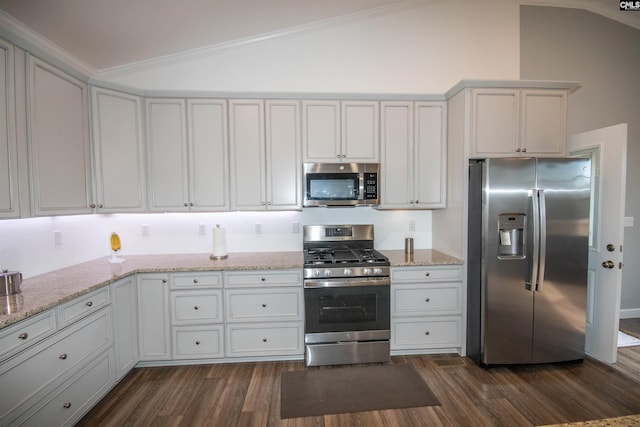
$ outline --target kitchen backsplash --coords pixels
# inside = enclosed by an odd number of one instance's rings
[[[302,226],[306,224],[335,224],[372,223],[375,227],[375,245],[377,249],[404,249],[404,237],[414,237],[416,250],[432,248],[431,211],[380,211],[366,207],[332,209],[320,208],[306,209],[302,211],[268,212],[178,213],[154,214],[112,214],[50,217],[0,221],[0,268],[15,271],[21,271],[26,278],[78,263],[109,255],[109,235],[114,231],[121,235],[122,249],[119,255],[124,258],[129,254],[212,253],[212,228],[219,224],[225,228],[228,252],[298,251],[302,249]]]

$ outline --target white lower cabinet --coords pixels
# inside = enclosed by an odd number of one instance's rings
[[[220,358],[224,357],[224,344],[222,272],[200,272],[198,273],[176,273],[172,275],[170,280],[171,330],[171,356],[173,360]]]
[[[138,317],[139,327],[138,332],[140,361],[169,360],[171,355],[170,336],[169,291],[169,275],[149,273],[138,275],[137,279],[138,289]]]
[[[85,316],[36,344],[18,352],[0,365],[0,425],[19,425],[37,411],[57,393],[75,380],[94,385],[91,375],[84,379],[84,374],[88,372],[91,361],[107,353],[113,358],[113,331],[111,306],[107,306],[90,312]],[[111,362],[107,380],[99,380],[97,387],[105,392],[114,384],[115,380],[113,360]],[[84,407],[91,399],[88,393],[70,405],[80,408]],[[46,423],[26,423],[33,425],[58,425],[45,415]],[[16,324],[10,329],[20,329],[22,325]],[[68,411],[72,417],[75,411]]]
[[[435,266],[431,267],[401,267],[391,268],[391,351],[404,354],[426,352],[444,352],[459,351],[462,344],[462,266]]]
[[[304,333],[304,308],[301,270],[258,270],[254,271],[235,271],[225,272],[225,330],[226,340],[225,344],[227,357],[254,357],[301,356],[304,351],[303,337]]]
[[[139,359],[138,346],[138,305],[136,281],[134,276],[129,277],[116,282],[111,285],[112,295],[112,304],[114,315],[114,343],[116,374],[116,379],[118,380],[125,376],[137,363]]]

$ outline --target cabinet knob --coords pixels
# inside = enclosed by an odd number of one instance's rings
[[[59,359],[64,360],[66,360],[68,356],[66,353],[62,353],[64,354],[59,355]]]
[[[430,335],[430,331],[425,331],[425,335],[428,335],[426,336]]]
[[[413,200],[409,200],[409,204],[414,204],[414,201]]]
[[[194,310],[198,310],[199,308],[199,306],[194,306]]]
[[[18,338],[21,340],[26,340],[28,337],[28,333],[22,333],[18,335]]]
[[[416,199],[415,204],[419,204],[419,200],[417,200]]]
[[[198,283],[198,279],[194,279],[193,282],[193,283],[197,284]]]
[[[265,308],[267,307],[267,304],[266,303],[262,303],[262,307]]]
[[[167,283],[167,279],[162,279],[162,283]]]
[[[527,150],[528,149],[524,148],[523,147],[522,152],[527,152]]]
[[[89,207],[93,209],[97,208],[96,207],[96,205],[94,204],[90,204]]]
[[[189,205],[186,201],[184,204],[185,207],[188,207]]]
[[[271,202],[267,202],[267,205],[270,206],[271,206],[272,203]]]
[[[515,148],[517,149],[514,151],[519,152],[522,150],[520,148]]]
[[[261,279],[262,282],[265,282],[266,280],[265,276],[264,278],[263,276]]]
[[[194,204],[195,203],[191,202],[190,201],[189,206],[193,207],[191,206],[194,206]]]
[[[425,275],[427,277],[431,276],[430,275],[430,272],[426,272]]]
[[[261,205],[265,206],[267,204],[264,202],[265,201],[261,202]]]
[[[262,341],[266,343],[268,340],[267,338],[263,338]]]
[[[93,306],[93,302],[92,301],[88,301],[86,304],[87,307],[91,307]]]
[[[200,341],[198,340],[196,340],[195,343],[196,345],[200,345]]]
[[[102,208],[105,206],[102,204],[98,204],[98,208]]]
[[[430,298],[426,298],[425,301],[426,302],[430,302]]]
[[[63,408],[68,409],[71,407],[71,402],[67,402],[63,404]]]

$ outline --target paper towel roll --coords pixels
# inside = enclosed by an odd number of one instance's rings
[[[212,229],[213,239],[213,248],[212,257],[217,258],[226,258],[227,256],[226,237],[226,233],[225,229],[220,227],[218,224],[215,228]]]

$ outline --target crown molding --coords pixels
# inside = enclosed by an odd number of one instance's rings
[[[582,9],[605,17],[632,27],[636,29],[640,29],[640,19],[638,19],[640,12],[623,12],[619,10],[619,2],[613,1],[607,4],[598,1],[590,0],[517,0],[521,5],[532,6],[540,6],[565,8]]]
[[[77,78],[86,82],[93,76],[97,75],[97,70],[46,38],[0,9],[0,36],[35,56],[52,64]]]

